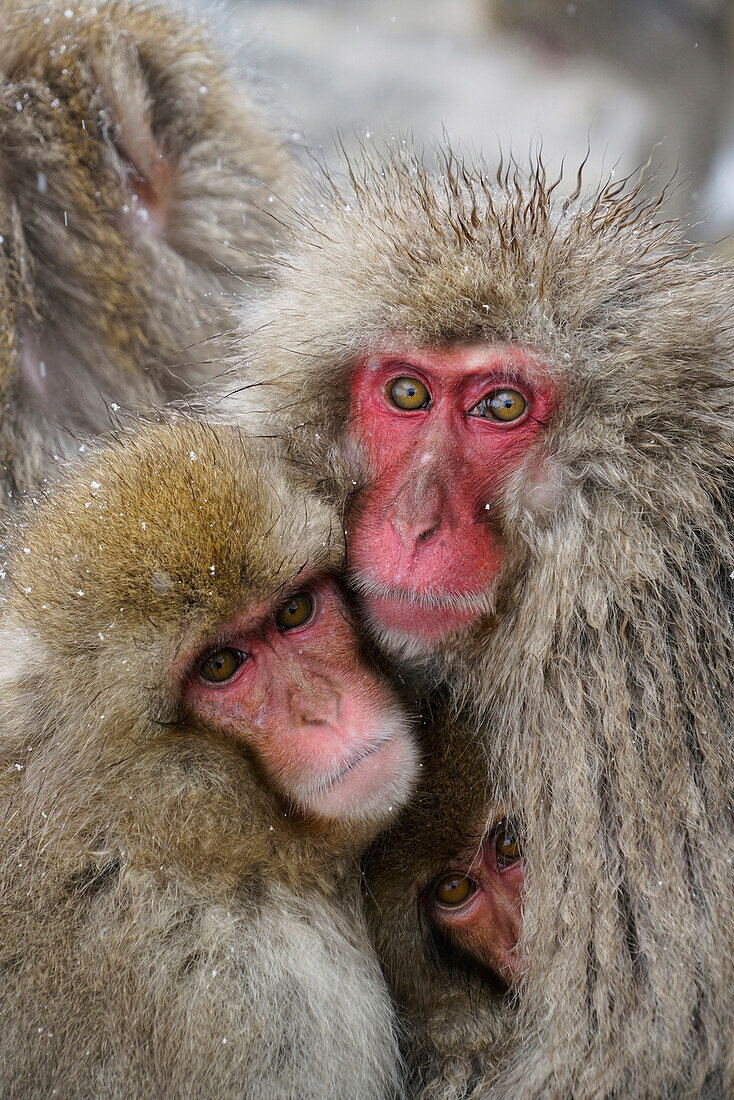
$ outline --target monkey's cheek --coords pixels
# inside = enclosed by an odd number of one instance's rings
[[[527,970],[526,958],[518,952],[518,941],[521,929],[521,914],[519,901],[505,899],[495,886],[480,887],[467,904],[452,911],[445,909],[438,913],[433,906],[433,921],[455,945],[511,987]]]

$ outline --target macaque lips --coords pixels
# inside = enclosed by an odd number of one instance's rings
[[[241,616],[216,630],[216,645],[200,649],[197,657],[189,661],[184,692],[191,708],[212,729],[238,743],[255,757],[274,788],[302,812],[333,820],[378,820],[403,804],[411,789],[417,766],[417,754],[406,722],[384,685],[361,662],[356,637],[336,587],[329,578],[300,579],[299,589],[284,599],[246,609]]]
[[[518,345],[500,344],[408,349],[401,347],[369,356],[355,370],[352,383],[350,418],[351,435],[366,457],[369,487],[357,500],[349,518],[347,544],[352,579],[361,594],[372,626],[397,648],[427,649],[463,630],[488,613],[495,583],[504,561],[500,522],[503,487],[508,476],[518,464],[553,412],[552,392],[536,353]]]
[[[397,710],[392,719],[385,720],[367,737],[363,737],[360,745],[344,755],[333,774],[321,777],[311,786],[306,785],[296,797],[304,810],[328,819],[350,819],[360,815],[375,819],[389,816],[405,802],[412,788],[417,762],[417,754],[412,741],[406,737],[406,723]]]
[[[381,590],[360,584],[364,606],[373,623],[389,632],[393,639],[403,635],[407,644],[414,641],[430,646],[470,626],[482,612],[487,603],[484,594],[479,594],[474,600],[470,597],[460,597],[451,603],[449,595],[432,599],[421,594],[398,588]]]

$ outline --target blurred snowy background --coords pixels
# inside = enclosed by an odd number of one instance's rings
[[[334,135],[338,131],[349,149],[359,141],[381,145],[407,136],[430,153],[431,142],[446,129],[454,144],[496,162],[500,146],[526,163],[528,152],[542,144],[544,158],[555,168],[565,156],[568,191],[575,185],[575,169],[591,147],[585,178],[588,187],[612,171],[617,176],[635,170],[652,156],[661,169],[661,184],[675,173],[677,188],[672,210],[699,223],[691,235],[708,241],[734,231],[734,96],[732,90],[734,0],[460,0],[221,0],[216,9],[202,0],[198,6],[226,42],[234,47],[243,70],[254,70],[266,96],[283,109],[285,131],[305,147],[321,148],[327,160],[335,159]]]

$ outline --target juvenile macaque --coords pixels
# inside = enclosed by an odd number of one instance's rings
[[[427,741],[421,786],[393,826],[373,843],[366,860],[365,889],[368,922],[403,1024],[403,1043],[407,1069],[405,1095],[465,1095],[474,1085],[489,1083],[495,1066],[512,1047],[516,1017],[514,990],[525,966],[517,947],[520,929],[524,865],[522,847],[522,816],[492,805],[490,785],[481,781],[485,769],[480,747],[470,733],[445,717],[433,719]]]
[[[513,171],[494,181],[447,153],[444,175],[433,179],[409,156],[353,171],[351,188],[320,192],[278,274],[278,288],[264,305],[248,360],[250,406],[267,403],[305,479],[344,510],[351,579],[375,636],[394,657],[421,672],[426,690],[443,685],[467,711],[487,758],[475,781],[492,786],[489,804],[522,808],[525,873],[523,919],[518,954],[528,966],[519,977],[519,1041],[496,1086],[501,1096],[694,1096],[705,1088],[731,1092],[733,900],[731,858],[734,463],[734,272],[690,259],[673,227],[620,183],[603,188],[584,202],[557,203],[541,166],[524,182]]]
[[[21,510],[4,589],[0,686],[0,1090],[7,1099],[33,1096],[259,1098],[381,1097],[393,1094],[398,1065],[390,1002],[366,933],[355,856],[404,803],[416,773],[416,753],[407,722],[386,684],[366,664],[332,572],[341,560],[342,531],[322,502],[292,492],[271,456],[232,429],[180,422],[149,426],[99,451],[41,505]]]
[[[77,452],[80,434],[104,430],[118,409],[162,403],[213,372],[217,357],[210,339],[231,328],[233,293],[240,297],[262,277],[262,257],[270,251],[276,228],[273,201],[291,170],[291,156],[260,120],[247,90],[238,83],[197,26],[161,7],[133,3],[27,3],[22,0],[0,1],[0,508],[21,489],[36,487],[57,456]]]

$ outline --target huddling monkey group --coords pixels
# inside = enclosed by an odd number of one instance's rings
[[[734,716],[734,268],[698,259],[641,184],[613,183],[561,200],[540,159],[527,172],[462,160],[447,146],[435,173],[408,146],[328,172],[303,168],[264,109],[189,16],[140,0],[72,3],[0,0],[0,447],[3,539],[0,580],[0,1098],[407,1100],[722,1100],[734,1094],[732,729]]]

